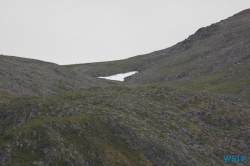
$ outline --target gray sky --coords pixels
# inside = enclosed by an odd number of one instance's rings
[[[191,0],[89,0],[0,0],[0,54],[10,55],[30,58],[53,62],[59,64],[68,64],[105,61],[122,59],[151,52],[169,47],[186,38],[200,28],[219,21],[250,7],[250,0],[215,0],[211,1]]]

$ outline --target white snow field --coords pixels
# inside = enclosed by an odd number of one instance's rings
[[[124,81],[124,78],[132,75],[138,73],[138,71],[132,71],[130,72],[117,74],[115,75],[103,77],[97,77],[99,78],[103,78],[111,80],[122,81]]]

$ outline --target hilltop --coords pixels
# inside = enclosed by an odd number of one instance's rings
[[[19,96],[24,95],[33,94],[49,94],[62,92],[68,90],[73,90],[95,86],[109,86],[115,84],[105,80],[101,80],[94,77],[89,76],[82,73],[76,72],[68,68],[53,63],[47,62],[31,59],[0,55],[0,77],[1,81],[0,86],[0,91],[5,93]]]

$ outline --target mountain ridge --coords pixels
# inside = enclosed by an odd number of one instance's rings
[[[198,29],[193,35],[171,47],[143,55],[137,56],[122,60],[106,62],[83,64],[71,65],[67,66],[78,72],[82,72],[95,77],[112,75],[121,72],[138,71],[140,72],[129,77],[125,78],[125,82],[136,83],[166,82],[175,85],[180,85],[180,87],[186,87],[195,90],[201,90],[209,92],[211,87],[221,78],[225,77],[223,84],[229,83],[232,84],[238,84],[239,88],[234,90],[234,94],[239,96],[241,99],[250,97],[249,93],[242,96],[244,89],[249,89],[247,85],[250,81],[249,70],[250,72],[250,63],[249,59],[250,51],[249,47],[250,43],[250,32],[249,28],[250,24],[250,9],[243,11],[217,23]],[[217,87],[210,92],[220,91],[221,88],[218,82]],[[198,88],[190,86],[192,84],[197,84]],[[231,92],[226,93],[231,94]]]

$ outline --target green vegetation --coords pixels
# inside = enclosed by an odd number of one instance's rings
[[[242,153],[241,147],[247,145],[249,140],[247,134],[243,134],[239,137],[233,133],[243,133],[247,131],[245,124],[249,121],[247,106],[233,98],[225,96],[174,88],[163,84],[149,84],[140,86],[121,86],[101,88],[91,88],[78,91],[64,93],[48,96],[30,96],[15,98],[15,97],[0,104],[1,113],[5,117],[2,122],[1,128],[0,139],[1,147],[10,146],[12,152],[10,165],[31,165],[36,162],[65,164],[75,162],[83,165],[87,163],[91,165],[153,165],[156,161],[171,164],[175,163],[170,157],[164,156],[165,152],[161,150],[168,150],[178,163],[187,163],[188,160],[179,161],[178,158],[184,155],[185,158],[193,159],[199,163],[203,164],[212,160],[218,160],[216,156],[212,155],[211,158],[205,158],[207,153],[212,154],[214,147],[220,155],[234,151]],[[225,140],[226,137],[233,138],[238,141],[244,141],[240,145],[229,146],[229,140]],[[207,150],[201,153],[193,147],[194,143],[197,147],[203,147]],[[221,142],[223,146],[217,146],[216,140]],[[189,151],[196,151],[196,155],[190,154]]]

